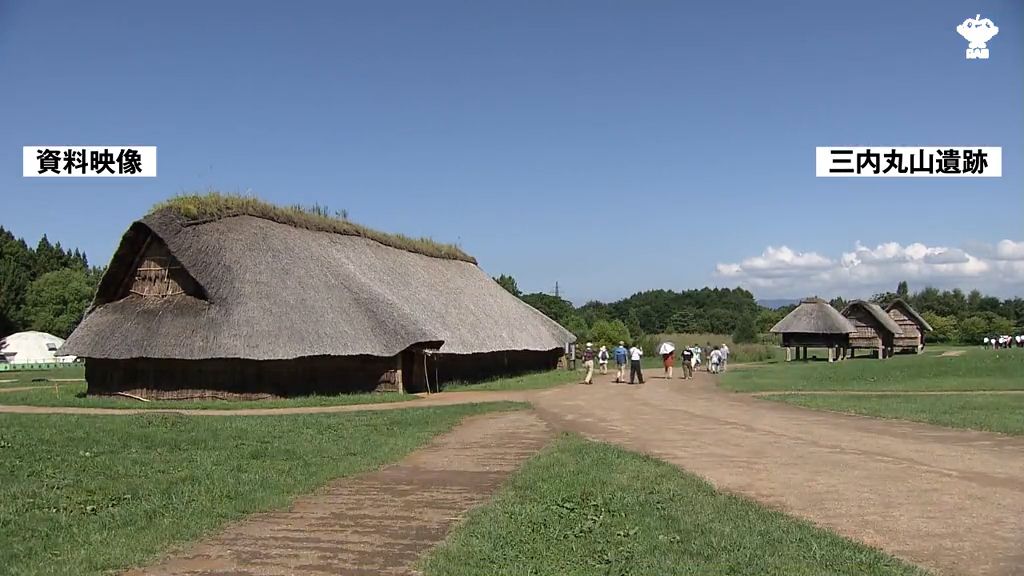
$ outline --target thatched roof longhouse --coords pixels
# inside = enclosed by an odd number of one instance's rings
[[[835,335],[852,333],[856,330],[850,322],[827,302],[819,298],[808,298],[801,301],[797,307],[769,330],[773,333],[831,334]]]
[[[196,221],[173,207],[165,207],[130,225],[100,285],[92,307],[60,352],[90,358],[113,359],[147,358],[280,360],[311,356],[393,356],[413,345],[440,346],[444,353],[465,354],[519,350],[534,351],[559,349],[576,338],[556,323],[503,289],[467,257],[461,258],[397,249],[361,234],[315,230],[252,215],[225,215]],[[151,269],[164,274],[155,284],[144,277]],[[165,292],[151,297],[149,284]]]

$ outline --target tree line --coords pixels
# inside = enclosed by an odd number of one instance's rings
[[[741,288],[703,288],[680,291],[654,290],[640,292],[612,303],[592,301],[578,307],[563,298],[544,293],[522,294],[512,276],[504,274],[494,279],[504,288],[561,324],[582,339],[598,342],[627,341],[652,334],[671,333],[698,333],[731,334],[735,342],[754,342],[797,306],[794,304],[774,309],[759,305],[751,292]],[[898,298],[905,300],[920,313],[935,330],[926,337],[933,342],[977,344],[986,336],[1024,333],[1024,298],[1001,299],[983,294],[976,289],[966,293],[959,289],[941,291],[933,287],[926,287],[915,293],[910,292],[907,282],[899,282],[895,292],[884,292],[873,295],[870,300],[884,307]],[[841,297],[835,297],[829,303],[839,311],[849,302]]]
[[[654,290],[639,292],[621,300],[610,303],[591,301],[579,307],[560,297],[544,293],[523,294],[519,289],[514,278],[504,274],[494,279],[507,290],[562,325],[583,340],[602,342],[632,341],[647,335],[665,333],[696,333],[731,334],[735,343],[758,341],[757,319],[764,308],[758,305],[752,293],[742,288],[701,288],[678,292],[671,290]]]
[[[11,232],[0,226],[0,337],[24,330],[38,330],[66,338],[81,320],[93,297],[103,272],[101,268],[90,267],[84,251],[64,249],[59,242],[52,244],[45,234],[32,249],[23,238],[16,238]]]

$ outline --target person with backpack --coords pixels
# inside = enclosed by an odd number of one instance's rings
[[[592,384],[592,380],[594,369],[594,360],[595,354],[592,348],[592,343],[587,342],[585,349],[582,354],[583,364],[586,369],[586,374],[583,383],[588,385]]]
[[[603,375],[607,373],[607,370],[609,358],[609,353],[606,346],[602,345],[599,350],[597,357],[598,357],[598,362],[600,369],[600,373]]]
[[[624,381],[625,373],[628,357],[628,351],[624,345],[624,341],[620,341],[618,346],[613,351],[614,356],[617,367],[617,373],[615,381],[616,383],[620,383]]]

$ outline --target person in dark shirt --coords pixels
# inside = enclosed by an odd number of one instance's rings
[[[586,369],[586,375],[584,380],[584,384],[591,385],[592,381],[594,369],[594,360],[595,354],[591,343],[588,342],[585,349],[582,354],[583,364]]]
[[[682,378],[684,379],[693,378],[693,366],[694,354],[692,348],[684,348],[681,353],[682,369]]]

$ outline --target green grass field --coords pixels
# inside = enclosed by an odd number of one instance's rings
[[[0,415],[0,572],[7,574],[98,575],[145,563],[177,543],[195,540],[246,514],[284,507],[297,495],[308,492],[334,478],[370,470],[399,459],[469,415],[521,407],[506,403],[343,414],[251,417],[191,417],[172,415],[106,416]]]
[[[851,413],[886,418],[917,421],[950,427],[972,429],[1016,435],[1024,435],[1024,394],[977,394],[952,395],[806,395],[796,394],[774,395],[765,398],[815,409]]]
[[[530,575],[576,575],[737,574],[789,576],[831,574],[868,575],[924,574],[920,570],[886,555],[738,497],[718,492],[704,481],[664,462],[603,444],[586,441],[575,436],[565,436],[529,462],[513,476],[493,502],[473,512],[422,564],[427,576]]]
[[[731,371],[720,378],[722,388],[739,392],[779,392],[761,398],[816,409],[922,422],[951,427],[973,429],[1019,435],[1024,433],[1024,394],[987,394],[982,391],[1005,391],[1024,390],[1024,349],[1003,350],[960,349],[946,348],[965,352],[959,356],[941,356],[934,352],[919,355],[897,356],[888,360],[856,359],[831,364],[819,362],[768,363],[748,370]],[[977,392],[965,394],[863,394],[866,392]],[[850,391],[859,394],[799,394],[813,391]]]
[[[455,382],[442,385],[442,391],[467,391],[471,390],[484,391],[497,391],[541,389],[568,383],[579,382],[583,376],[583,372],[562,369],[528,374],[520,376],[499,378],[477,383],[469,383]],[[581,362],[577,362],[577,367],[583,366]]]
[[[238,401],[228,400],[158,400],[145,402],[125,397],[85,397],[86,383],[73,383],[59,386],[59,395],[50,384],[37,389],[12,392],[0,392],[0,404],[7,405],[60,406],[101,408],[162,409],[239,409],[326,406],[409,401],[418,399],[414,395],[395,393],[365,393],[328,395],[320,396],[314,395],[283,399],[253,400]]]
[[[416,395],[393,393],[369,393],[302,396],[293,398],[246,401],[218,400],[170,400],[143,402],[125,397],[85,397],[86,383],[67,383],[59,385],[59,395],[50,382],[19,384],[38,387],[37,389],[12,392],[0,392],[0,405],[17,405],[147,409],[241,409],[328,406],[409,401],[418,399]],[[443,391],[500,391],[540,389],[582,380],[582,371],[553,370],[512,377],[499,378],[479,383],[453,383],[444,386]]]
[[[0,388],[9,387],[36,386],[35,385],[45,386],[53,383],[43,382],[33,382],[34,379],[84,379],[84,366],[79,364],[68,367],[50,370],[1,371],[0,372]]]
[[[964,391],[987,390],[1024,390],[1024,349],[1000,350],[965,349],[963,355],[944,357],[933,354],[911,355],[899,355],[883,361],[867,358],[857,358],[831,364],[826,362],[781,362],[769,363],[747,370],[731,371],[720,378],[720,385],[725,389],[742,392],[836,390],[863,391]]]

